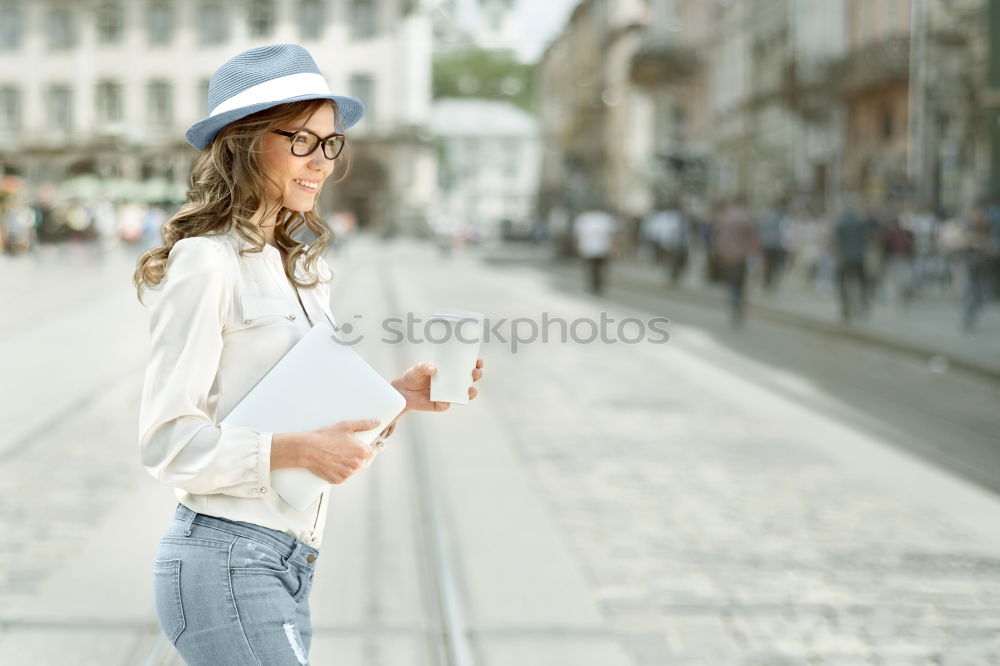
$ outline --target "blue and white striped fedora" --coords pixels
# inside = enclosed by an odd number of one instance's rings
[[[210,81],[208,90],[209,116],[191,126],[186,133],[187,142],[202,151],[223,127],[234,121],[279,104],[310,99],[331,99],[337,103],[345,129],[357,123],[364,113],[364,104],[359,100],[351,97],[332,94],[328,85],[312,57],[303,47],[292,44],[281,44],[253,48],[239,53],[216,70]]]

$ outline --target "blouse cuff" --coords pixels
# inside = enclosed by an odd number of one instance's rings
[[[267,496],[271,491],[270,464],[272,437],[273,433],[256,430],[252,428],[222,423],[220,427],[223,440],[233,443],[241,441],[245,441],[247,455],[243,463],[245,474],[243,483],[227,492],[234,495],[249,498],[261,498]]]

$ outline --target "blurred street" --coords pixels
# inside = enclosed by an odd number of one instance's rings
[[[0,666],[180,666],[154,608],[154,556],[177,503],[172,489],[144,472],[138,420],[149,351],[148,317],[131,283],[140,255],[162,259],[180,240],[232,226],[281,248],[287,278],[298,245],[328,239],[332,311],[355,348],[387,379],[431,357],[425,318],[442,309],[484,313],[484,376],[477,399],[444,412],[406,414],[374,463],[334,490],[311,598],[313,666],[1000,666],[1000,0],[249,0],[235,4],[213,0],[1,0],[0,10],[0,444]],[[328,138],[285,103],[329,94],[338,100]],[[291,52],[299,64],[230,76],[232,64]],[[263,367],[260,347],[225,343],[238,371]],[[191,140],[191,130],[225,120],[236,144]],[[211,393],[230,382],[220,363]]]
[[[602,297],[584,292],[583,265],[485,246],[443,252],[422,240],[359,234],[327,257],[334,269],[332,312],[364,338],[357,348],[386,377],[430,356],[420,345],[380,343],[382,320],[448,307],[483,311],[489,318],[586,320],[669,317],[668,343],[527,341],[513,348],[506,327],[482,349],[488,371],[476,401],[441,414],[406,415],[375,464],[337,489],[313,594],[314,665],[439,665],[465,648],[471,663],[483,666],[757,664],[929,664],[974,666],[1000,663],[1000,421],[997,383],[984,374],[940,367],[860,337],[825,333],[760,315],[751,302],[746,328],[731,330],[717,293],[698,302],[643,278],[641,262],[614,267]],[[3,397],[0,477],[6,492],[0,507],[0,664],[180,664],[160,635],[150,595],[152,558],[175,501],[137,464],[136,421],[146,351],[146,318],[129,283],[137,250],[68,243],[32,254],[1,258]],[[993,311],[985,311],[980,326],[994,326]]]

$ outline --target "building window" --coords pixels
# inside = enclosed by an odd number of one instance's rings
[[[199,12],[199,19],[200,41],[202,45],[216,45],[226,42],[229,36],[228,19],[225,8],[221,3],[213,2],[206,2],[201,5]]]
[[[481,146],[480,142],[475,138],[471,137],[467,137],[458,145],[462,146],[462,150],[464,154],[464,164],[463,168],[472,169],[480,160],[479,151]]]
[[[72,129],[72,122],[71,89],[66,85],[54,85],[49,88],[47,104],[49,125],[57,129],[68,131]]]
[[[882,121],[881,125],[882,133],[882,138],[888,140],[892,138],[893,134],[893,118],[891,109],[885,109],[882,113]]]
[[[107,3],[99,6],[97,10],[97,37],[99,43],[116,43],[121,41],[123,31],[124,17],[122,5],[115,3]]]
[[[120,84],[112,81],[103,81],[98,83],[97,88],[96,100],[97,108],[97,118],[100,123],[114,123],[122,120],[122,89]]]
[[[16,130],[20,129],[21,121],[21,103],[20,92],[17,88],[10,86],[0,87],[0,129],[5,130]]]
[[[351,0],[349,17],[350,27],[350,36],[354,39],[364,39],[373,37],[376,33],[376,13],[377,7],[376,0]]]
[[[362,101],[365,106],[365,115],[370,119],[374,119],[375,115],[374,102],[374,79],[372,76],[363,74],[351,75],[349,85],[350,95]]]
[[[503,169],[504,177],[509,180],[516,180],[521,162],[521,158],[523,151],[523,140],[512,138],[501,142],[498,154],[498,163],[503,164]]]
[[[0,6],[0,49],[7,50],[15,50],[19,48],[23,31],[23,15],[20,6],[14,4],[6,3]]]
[[[172,100],[171,87],[169,83],[165,81],[153,81],[149,84],[148,91],[149,117],[151,125],[162,126],[169,125],[172,119]]]
[[[325,20],[324,11],[324,4],[323,0],[301,0],[299,6],[298,20],[299,24],[299,33],[301,39],[318,39],[322,37],[323,29]]]
[[[685,108],[680,106],[674,106],[672,109],[672,131],[673,137],[672,139],[675,144],[681,145],[684,143],[687,132],[687,116]]]
[[[51,10],[48,17],[48,45],[50,49],[57,50],[62,50],[72,48],[75,42],[75,33],[72,12],[67,8],[59,7]]]
[[[275,15],[275,10],[273,0],[251,0],[248,9],[248,15],[249,33],[251,37],[260,38],[265,38],[270,37],[274,29]]]
[[[148,11],[148,20],[149,40],[151,44],[161,45],[168,44],[171,39],[173,31],[173,24],[174,18],[172,5],[167,2],[158,1],[151,4]]]

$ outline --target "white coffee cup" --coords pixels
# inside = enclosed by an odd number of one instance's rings
[[[438,310],[429,318],[426,330],[426,336],[433,349],[432,360],[437,370],[431,377],[430,400],[435,401],[463,404],[469,403],[468,391],[473,382],[472,374],[479,356],[484,318],[483,313],[453,310]]]

